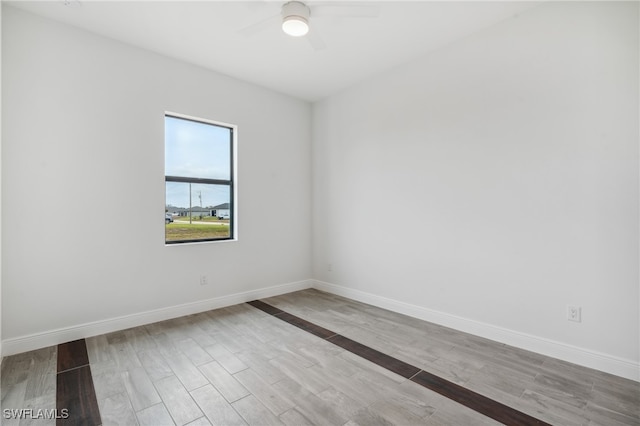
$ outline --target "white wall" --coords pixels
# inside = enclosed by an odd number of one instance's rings
[[[563,2],[546,4],[448,46],[421,59],[316,104],[313,117],[313,238],[314,274],[323,288],[410,311],[454,326],[638,379],[639,342],[638,189],[638,3]],[[582,306],[582,323],[568,322],[564,316],[567,303]]]
[[[3,13],[2,220],[3,337],[6,350],[24,348],[15,342],[43,334],[169,307],[243,294],[310,279],[310,105],[304,102],[13,9],[5,4]],[[238,125],[239,241],[233,242],[165,247],[162,214],[164,207],[164,111],[170,111]],[[209,275],[209,286],[198,284],[201,273]],[[279,217],[268,214],[278,205]]]

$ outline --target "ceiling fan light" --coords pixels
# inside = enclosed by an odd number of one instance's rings
[[[297,37],[306,35],[309,31],[309,27],[307,19],[301,16],[290,15],[283,18],[282,28],[285,33],[291,36]]]

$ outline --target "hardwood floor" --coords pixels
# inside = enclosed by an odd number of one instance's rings
[[[62,408],[69,409],[69,419],[58,419],[59,424],[152,425],[334,425],[482,425],[486,424],[525,424],[513,414],[555,425],[640,425],[640,383],[535,354],[315,290],[307,290],[104,335],[8,357],[2,363],[2,409],[33,409],[30,416],[8,418],[3,410],[2,425],[54,425],[57,419],[31,418],[40,410],[51,410],[60,417]],[[88,378],[92,383],[99,414],[72,404],[68,395],[87,394]],[[492,407],[498,414],[483,412],[476,405]],[[59,379],[67,371],[79,377]],[[77,403],[89,408],[90,401]]]
[[[364,345],[305,320],[260,301],[252,301],[247,303],[274,316],[283,321],[324,339],[356,355],[426,388],[432,390],[477,412],[505,424],[526,426],[531,425],[548,425],[547,423],[451,382],[384,353]]]

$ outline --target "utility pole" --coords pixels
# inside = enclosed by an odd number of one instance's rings
[[[189,182],[189,193],[190,197],[189,208],[189,221],[191,225],[192,223],[192,195],[191,186],[191,182]]]

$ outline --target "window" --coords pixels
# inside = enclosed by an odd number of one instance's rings
[[[165,243],[170,244],[234,239],[234,204],[234,126],[173,114],[165,114]]]

